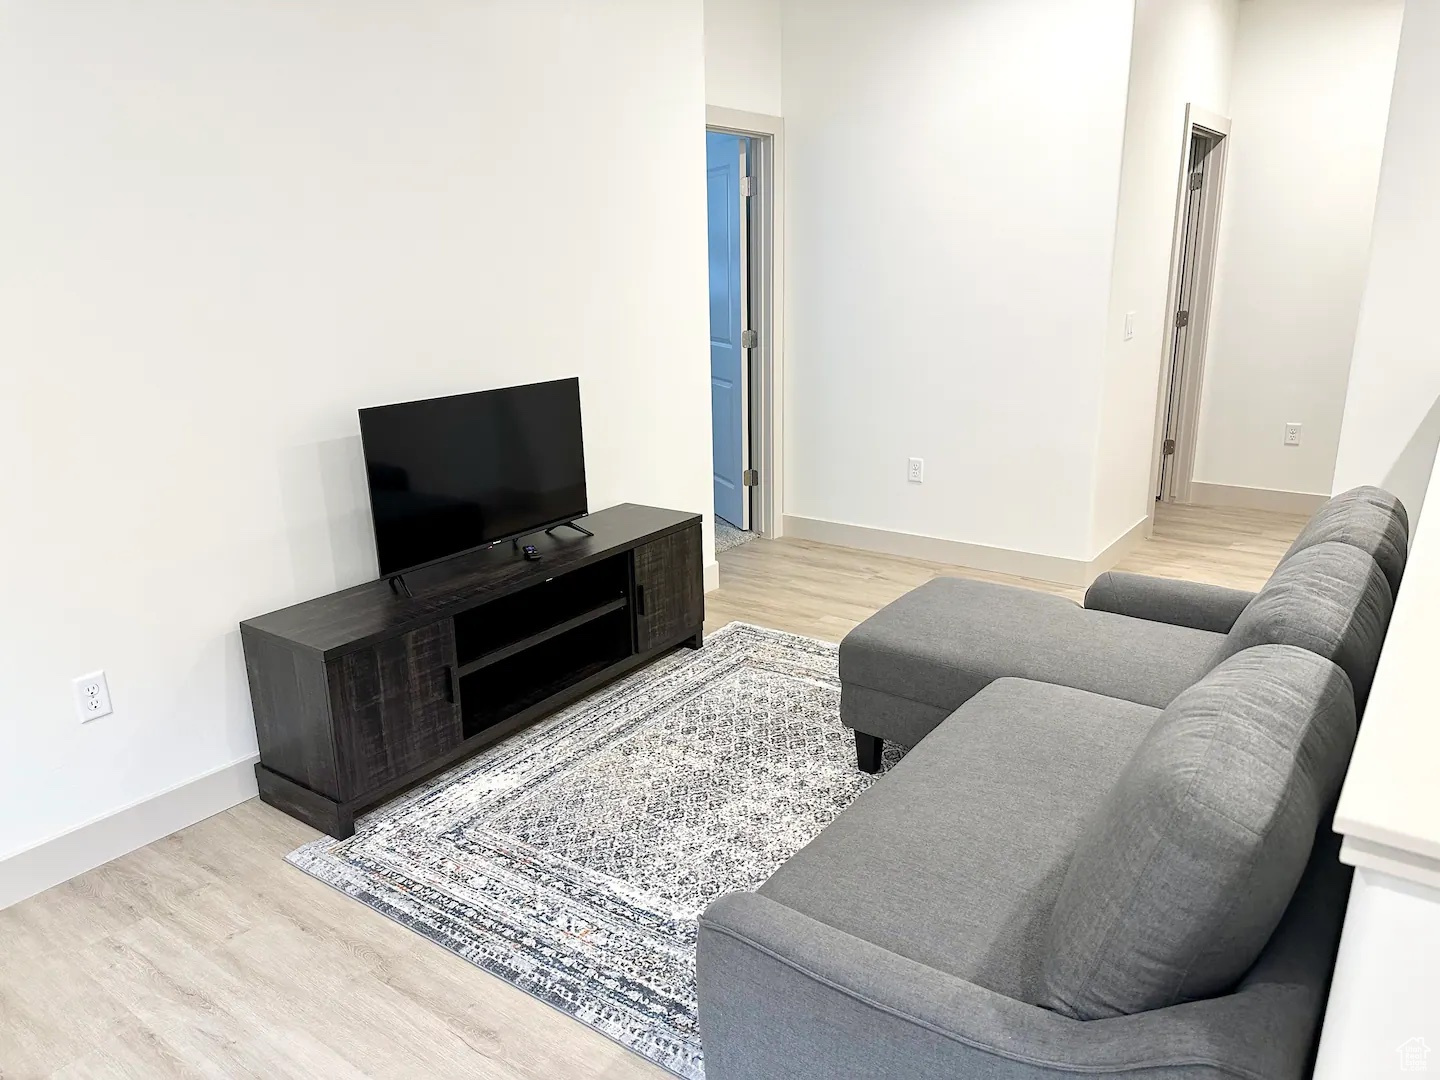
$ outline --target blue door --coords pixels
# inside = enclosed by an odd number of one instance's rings
[[[741,184],[743,139],[734,135],[707,131],[707,186],[710,336],[715,514],[741,529],[749,529],[749,501],[742,474],[748,463],[747,412],[747,363],[742,341],[746,311],[743,265],[744,247]]]

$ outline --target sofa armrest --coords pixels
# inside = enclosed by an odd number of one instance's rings
[[[1302,1076],[1319,1005],[1311,988],[1291,983],[1268,983],[1222,997],[1114,1019],[1081,1022],[998,994],[859,939],[758,894],[733,893],[714,901],[700,917],[697,962],[699,1014],[707,1080],[822,1080],[842,1076],[855,1080],[932,1080],[936,1077],[1038,1080],[1069,1076],[1119,1076],[1152,1080],[1273,1080]]]
[[[1085,608],[1219,633],[1227,633],[1254,596],[1253,592],[1200,583],[1119,572],[1106,572],[1097,577],[1087,591],[1084,602]]]

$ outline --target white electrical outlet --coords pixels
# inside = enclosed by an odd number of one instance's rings
[[[914,457],[908,458],[908,465],[907,478],[909,482],[916,483],[923,483],[924,462],[922,458]]]
[[[1301,442],[1302,425],[1296,421],[1285,425],[1284,441],[1284,445],[1289,446],[1299,446]]]
[[[1134,335],[1135,317],[1136,313],[1132,311],[1125,313],[1123,335],[1124,340],[1129,340],[1133,339]]]
[[[73,686],[77,712],[82,723],[106,716],[113,712],[106,677],[103,671],[97,671],[73,680]]]

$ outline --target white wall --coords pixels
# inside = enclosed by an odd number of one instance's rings
[[[1365,273],[1403,0],[1251,0],[1242,2],[1230,110],[1232,121],[1218,263],[1194,479],[1206,483],[1321,494],[1330,493]],[[1304,424],[1301,447],[1283,446],[1284,425],[1292,420]]]
[[[9,512],[0,540],[6,574],[0,670],[0,857],[254,752],[255,742],[236,624],[240,619],[369,578],[376,572],[356,435],[358,406],[576,374],[581,376],[592,506],[635,500],[706,512],[711,502],[703,187],[704,76],[700,1],[650,0],[397,4],[189,0],[51,5],[5,0],[0,39],[0,356],[0,502]],[[82,727],[72,711],[69,680],[94,668],[107,669],[116,715]]]
[[[1100,392],[1132,20],[1130,0],[1014,2],[1007,0],[787,0],[784,6],[783,96],[788,138],[790,304],[787,329],[786,514],[1071,558],[1088,559]],[[906,483],[906,459],[925,458],[925,483]]]
[[[1376,208],[1369,268],[1344,413],[1333,489],[1339,491],[1361,483],[1382,484],[1405,500],[1415,523],[1440,435],[1440,360],[1436,350],[1435,299],[1440,281],[1440,201],[1436,192],[1440,171],[1440,5],[1415,1],[1406,8]]]
[[[1440,967],[1440,891],[1374,870],[1359,869],[1353,879],[1336,966],[1325,1013],[1313,1080],[1350,1080],[1410,1075],[1401,1069],[1400,1047],[1411,1039],[1424,1038],[1430,1049],[1429,1064],[1433,1071],[1440,1048],[1440,985],[1435,976]]]
[[[704,0],[705,89],[706,104],[774,116],[781,116],[781,0]]]
[[[1092,531],[1092,551],[1103,550],[1145,518],[1152,500],[1151,477],[1158,385],[1169,339],[1167,303],[1180,172],[1186,146],[1185,111],[1188,103],[1222,115],[1227,111],[1239,0],[1138,0],[1136,6],[1106,345],[1106,357]],[[1133,338],[1123,340],[1125,313],[1135,312]]]

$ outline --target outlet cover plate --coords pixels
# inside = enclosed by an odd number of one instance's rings
[[[1301,446],[1302,424],[1297,422],[1290,422],[1285,425],[1284,445],[1289,446]]]
[[[105,672],[97,671],[73,680],[73,689],[77,713],[82,724],[109,715],[113,712]]]
[[[922,483],[924,476],[924,462],[922,458],[914,457],[908,458],[907,476],[907,480],[912,483]]]

